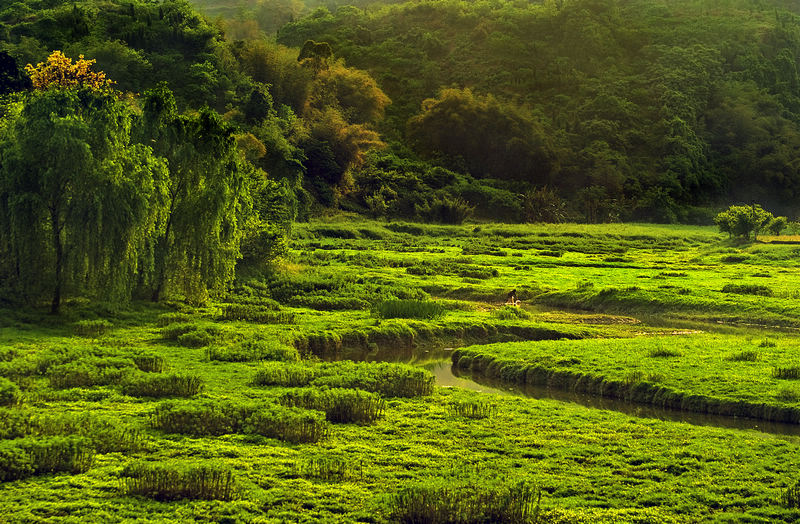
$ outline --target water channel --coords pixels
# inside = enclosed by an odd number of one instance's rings
[[[382,351],[367,353],[342,355],[342,357],[354,360],[396,362],[406,363],[419,366],[429,370],[435,375],[437,387],[457,387],[490,395],[506,396],[510,395],[538,399],[546,399],[577,404],[594,409],[614,411],[637,417],[684,423],[695,425],[757,431],[781,435],[800,436],[800,424],[781,423],[749,418],[706,414],[665,408],[621,400],[537,386],[510,384],[490,380],[480,376],[471,376],[453,368],[450,359],[452,347],[438,350],[404,350],[393,352]]]

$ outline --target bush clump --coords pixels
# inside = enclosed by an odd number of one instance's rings
[[[161,501],[167,501],[185,499],[216,500],[231,500],[236,497],[237,489],[233,474],[229,467],[219,464],[197,464],[187,465],[175,463],[159,463],[137,462],[127,465],[121,472],[123,491],[129,495],[139,495]]]
[[[172,374],[168,375],[139,375],[128,380],[122,387],[122,392],[127,395],[138,397],[191,397],[201,392],[203,388],[203,382],[201,378],[195,375],[187,375]]]
[[[335,423],[371,423],[383,416],[386,402],[376,394],[355,389],[336,388],[321,390],[310,388],[287,391],[279,397],[279,402],[283,405],[323,411],[328,421]]]
[[[378,317],[386,319],[391,318],[401,318],[434,319],[439,318],[445,314],[445,308],[440,304],[430,300],[402,299],[383,300],[375,306],[375,313]]]

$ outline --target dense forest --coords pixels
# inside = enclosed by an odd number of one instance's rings
[[[24,0],[0,9],[0,152],[0,246],[3,275],[11,275],[24,296],[55,288],[53,309],[64,285],[107,290],[112,281],[113,294],[159,297],[166,289],[199,299],[230,282],[236,265],[258,268],[282,252],[291,222],[337,208],[377,217],[458,223],[471,215],[508,221],[533,222],[641,220],[708,224],[728,203],[756,203],[794,218],[800,189],[800,75],[800,18],[782,4],[748,0],[671,2],[602,0],[519,2],[445,0],[353,5],[275,0],[217,2],[89,0]],[[58,62],[83,64],[110,81],[104,87],[35,82],[30,75]],[[113,267],[108,257],[125,252],[125,268]]]

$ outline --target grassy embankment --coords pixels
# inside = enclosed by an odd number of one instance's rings
[[[432,376],[418,368],[393,364],[324,363],[314,358],[410,359],[413,347],[495,342],[459,351],[501,378],[518,381],[518,368],[592,375],[597,382],[652,383],[691,395],[800,408],[790,377],[797,340],[791,334],[726,328],[722,333],[676,337],[670,327],[646,326],[634,317],[659,315],[660,322],[711,320],[790,326],[798,320],[791,306],[800,286],[791,279],[795,266],[792,245],[731,246],[709,229],[638,226],[429,226],[343,222],[299,226],[293,252],[280,275],[266,283],[242,282],[230,295],[207,307],[137,305],[125,309],[75,302],[60,319],[29,312],[5,312],[0,321],[0,397],[7,406],[0,420],[1,506],[11,521],[82,520],[140,520],[385,522],[460,512],[465,517],[532,521],[538,505],[540,521],[613,520],[617,521],[794,520],[800,517],[789,491],[799,463],[795,438],[647,420],[557,403],[432,388]],[[502,308],[506,292],[515,287],[524,302],[522,308]],[[552,309],[553,303],[590,311]],[[753,287],[722,290],[729,283]]]

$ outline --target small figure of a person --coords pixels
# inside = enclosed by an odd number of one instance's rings
[[[506,304],[511,305],[518,306],[520,302],[517,298],[516,292],[516,288],[512,290],[508,293],[507,298]]]

